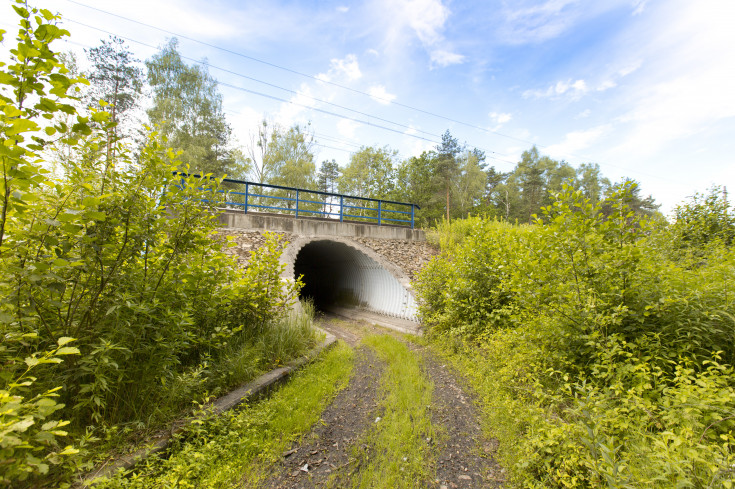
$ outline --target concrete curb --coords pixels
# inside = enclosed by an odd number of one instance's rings
[[[147,457],[165,450],[175,435],[181,432],[195,420],[218,415],[232,409],[244,401],[264,392],[269,388],[280,381],[287,378],[290,374],[314,360],[325,350],[332,346],[338,340],[334,335],[319,328],[315,328],[326,335],[325,340],[304,355],[289,362],[284,366],[274,369],[228,393],[212,402],[204,414],[187,419],[179,424],[174,424],[169,432],[152,441],[144,447],[132,453],[106,463],[92,472],[86,475],[76,487],[86,487],[94,484],[96,480],[111,476],[120,469],[128,470]]]

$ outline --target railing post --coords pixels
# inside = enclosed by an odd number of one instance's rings
[[[415,205],[413,204],[411,204],[411,229],[414,229],[414,221],[415,209]]]
[[[342,195],[340,195],[340,222],[343,222],[344,208],[344,196]]]
[[[382,201],[379,201],[378,206],[378,223],[379,227],[381,225],[382,217]]]
[[[249,185],[246,181],[245,186],[245,193],[244,212],[247,213],[248,205],[248,199]]]
[[[298,189],[296,191],[296,204],[295,217],[298,218],[299,214],[299,199],[300,193]]]

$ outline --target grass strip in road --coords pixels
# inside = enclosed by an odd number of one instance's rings
[[[342,473],[334,482],[337,486],[364,489],[405,489],[425,487],[433,476],[437,433],[431,422],[431,409],[433,385],[423,372],[417,356],[403,343],[388,335],[367,336],[362,342],[373,349],[386,364],[381,387],[383,394],[382,407],[384,411],[380,420],[375,423],[375,428],[355,444],[354,458],[347,471]]]
[[[168,459],[152,457],[131,474],[117,476],[96,484],[94,488],[192,488],[251,487],[265,476],[266,468],[280,457],[293,441],[298,439],[318,421],[322,412],[340,390],[347,386],[353,367],[354,353],[346,344],[340,342],[317,361],[294,374],[290,381],[268,398],[248,405],[192,427],[180,443],[175,444]]]

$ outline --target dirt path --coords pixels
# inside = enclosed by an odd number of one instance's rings
[[[479,421],[479,413],[473,398],[467,394],[457,381],[457,376],[448,365],[441,363],[425,348],[413,345],[413,350],[422,356],[427,374],[434,383],[434,409],[432,418],[435,424],[443,427],[445,431],[436,466],[436,482],[440,488],[474,488],[501,487],[502,477],[501,469],[493,459],[497,446],[496,440],[489,440],[483,435]]]
[[[348,465],[356,444],[360,443],[379,417],[379,387],[384,365],[370,349],[359,343],[367,334],[393,334],[386,330],[363,322],[347,322],[334,317],[325,317],[319,325],[356,349],[357,357],[349,386],[339,394],[322,415],[321,421],[300,443],[284,453],[281,462],[273,468],[273,476],[262,486],[271,489],[299,489],[344,486],[344,467]],[[435,443],[437,452],[436,456],[435,479],[426,482],[427,486],[436,489],[493,488],[502,486],[502,473],[493,459],[496,443],[484,437],[480,427],[478,412],[473,400],[458,383],[456,374],[446,365],[434,357],[428,348],[410,344],[411,350],[421,358],[425,373],[434,383],[433,404],[431,412],[432,422],[441,433]],[[339,473],[340,481],[334,480]]]
[[[351,381],[348,387],[340,393],[322,415],[321,421],[312,432],[303,439],[301,444],[284,453],[282,464],[278,471],[263,487],[271,489],[300,489],[324,487],[335,472],[348,463],[349,449],[370,427],[374,419],[379,415],[377,389],[384,366],[370,349],[362,346],[357,349],[356,360]]]

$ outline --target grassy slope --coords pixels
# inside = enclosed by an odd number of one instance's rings
[[[174,453],[167,459],[153,458],[129,477],[118,477],[95,487],[117,488],[220,487],[247,486],[264,477],[266,467],[278,458],[291,442],[306,433],[319,418],[322,411],[340,390],[347,386],[353,365],[353,351],[341,342],[314,364],[295,374],[292,379],[269,398],[199,425],[184,441],[174,448]]]

